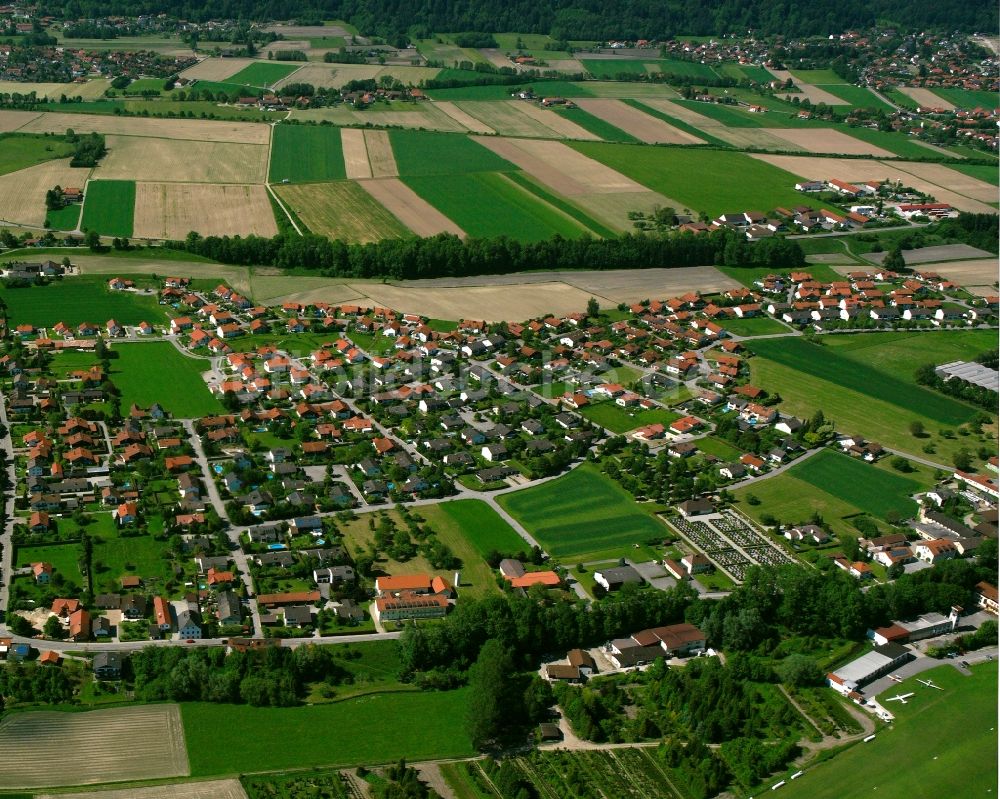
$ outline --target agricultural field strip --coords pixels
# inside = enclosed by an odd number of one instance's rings
[[[82,792],[78,793],[36,794],[34,799],[247,799],[247,795],[239,780],[233,779],[191,782],[140,787]]]
[[[365,130],[364,139],[371,171],[373,178],[398,177],[399,173],[388,132],[383,130]]]
[[[162,183],[136,183],[136,194],[133,235],[140,238],[182,239],[193,229],[204,235],[257,235],[267,237],[275,236],[278,231],[265,186],[256,185]]]
[[[0,110],[0,133],[13,132],[18,130],[39,117],[42,113],[36,112],[5,110]],[[0,91],[3,91],[2,85]]]
[[[344,128],[341,131],[341,139],[346,176],[351,179],[371,179],[373,175],[365,141],[365,131],[360,129]]]
[[[330,183],[311,183],[280,185],[274,187],[277,193],[294,211],[302,222],[314,233],[340,239],[364,243],[391,237],[404,237],[410,235],[410,231],[386,209],[375,201],[357,181],[344,180]]]
[[[767,133],[808,152],[851,155],[869,155],[881,158],[893,158],[894,154],[884,149],[836,130],[821,128],[768,128]]]
[[[438,109],[454,121],[470,131],[474,133],[488,134],[493,134],[497,132],[492,128],[457,106],[455,103],[447,101],[435,101],[432,107]]]
[[[70,159],[57,159],[0,176],[0,220],[18,224],[40,227],[44,224],[46,215],[45,202],[45,193],[55,185],[84,187],[92,171],[88,168],[73,168],[69,166]]]
[[[64,134],[67,129],[72,129],[79,133],[99,132],[107,135],[135,136],[209,142],[225,142],[267,145],[272,126],[258,123],[202,120],[160,119],[106,115],[46,112],[18,129],[25,132]]]
[[[531,102],[513,101],[518,103],[517,107],[520,111],[546,126],[560,136],[572,139],[598,141],[602,139],[571,120],[560,116],[556,111],[545,109]]]
[[[707,134],[739,147],[750,147],[781,150],[804,149],[793,143],[771,133],[767,129],[757,128],[738,128],[728,127],[720,121],[699,113],[687,107],[669,100],[657,99],[641,99],[641,103],[651,108],[702,130]]]
[[[814,104],[824,103],[829,106],[838,106],[849,105],[845,101],[815,85],[804,83],[796,78],[787,70],[768,69],[772,74],[783,83],[787,80],[791,80],[795,86],[799,88],[799,96],[809,99]],[[795,96],[795,93],[789,93],[790,96]],[[778,95],[782,94],[779,89]]]
[[[358,184],[402,223],[419,236],[425,237],[443,233],[450,233],[464,238],[465,232],[452,221],[397,178],[385,178],[377,180],[359,180]],[[462,318],[460,317],[438,316],[434,318]]]
[[[495,130],[498,135],[537,138],[560,138],[559,134],[527,114],[521,111],[519,101],[459,101],[457,104],[459,108]]]
[[[267,174],[268,148],[266,144],[238,144],[230,142],[194,141],[147,137],[115,135],[107,136],[108,154],[99,164],[94,173],[95,178],[161,182],[202,183],[265,183]]]
[[[704,144],[704,141],[687,132],[671,126],[659,119],[630,106],[617,99],[597,98],[580,98],[575,101],[584,110],[646,143],[691,144]]]
[[[920,87],[915,87],[897,86],[898,91],[909,97],[918,103],[919,106],[927,108],[938,108],[953,112],[957,106],[936,94],[931,90]]]

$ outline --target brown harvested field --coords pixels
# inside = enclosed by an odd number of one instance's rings
[[[844,159],[781,155],[749,154],[753,157],[776,166],[802,178],[810,180],[835,176],[846,181],[886,180],[896,181],[933,196],[940,202],[951,204],[955,208],[971,212],[992,214],[996,213],[996,208],[984,202],[970,198],[907,172],[915,165],[909,162],[883,162],[871,159]]]
[[[366,243],[386,238],[410,237],[410,231],[385,208],[381,205],[354,180],[325,183],[279,185],[274,188],[283,201],[287,203],[306,226],[314,233],[352,242]]]
[[[295,301],[302,302],[324,301],[334,303],[356,302],[363,305],[367,303],[367,297],[360,295],[356,289],[345,284],[334,278],[297,275],[293,277],[286,274],[262,274],[263,270],[255,270],[248,293],[258,303],[272,305]]]
[[[5,110],[0,112],[0,133],[15,131],[38,117],[40,114],[36,112]],[[2,92],[2,87],[0,87],[0,92]]]
[[[831,106],[844,105],[849,105],[846,101],[814,85],[803,83],[795,78],[788,70],[768,69],[771,73],[783,83],[790,79],[800,91],[796,93],[789,93],[790,96],[809,99],[812,104],[824,103]],[[778,95],[786,96],[779,90]]]
[[[601,141],[600,137],[590,132],[571,120],[563,117],[558,112],[537,106],[533,102],[517,101],[511,101],[517,104],[519,110],[552,130],[559,135],[567,138],[580,140]]]
[[[247,795],[239,781],[235,779],[192,782],[142,787],[73,793],[45,794],[36,794],[34,799],[247,799]]]
[[[460,101],[457,106],[471,115],[503,136],[542,138],[553,138],[557,137],[554,131],[520,110],[518,102],[510,101],[495,102],[491,101]]]
[[[917,265],[930,264],[938,265],[948,261],[967,261],[981,259],[996,258],[992,253],[966,244],[951,244],[947,245],[938,245],[903,251],[907,265],[913,266]],[[887,256],[887,252],[883,251],[876,253],[868,253],[863,256],[865,259],[874,263],[881,264]]]
[[[294,79],[290,76],[277,82],[275,87],[280,88],[289,83],[308,83],[316,87],[338,88],[354,77],[341,77],[341,71],[346,65],[318,64],[309,63],[303,66],[294,74]],[[364,76],[357,79],[374,78],[380,68],[376,66],[368,67],[358,64],[364,71]]]
[[[907,162],[895,165],[900,170],[948,189],[956,193],[985,203],[996,202],[998,198],[997,187],[986,182],[964,174],[942,164]]]
[[[364,137],[372,177],[376,178],[393,177],[398,177],[399,173],[389,137],[388,132],[383,130],[365,130]]]
[[[385,178],[377,180],[362,180],[358,182],[373,198],[414,233],[421,237],[432,236],[443,232],[465,237],[465,232],[447,217],[428,203],[397,178]]]
[[[260,185],[235,185],[138,182],[136,186],[136,200],[134,216],[134,237],[139,238],[183,239],[193,229],[204,235],[256,235],[270,237],[278,233],[266,188]]]
[[[31,83],[8,81],[0,81],[0,93],[16,93],[27,94],[34,91],[37,97],[42,98],[47,97],[55,101],[62,95],[72,98],[79,97],[85,100],[97,99],[103,96],[106,90],[110,85],[110,81],[105,79],[96,79],[81,83]]]
[[[257,61],[253,58],[215,58],[209,57],[180,73],[181,77],[192,79],[223,82],[228,78]]]
[[[346,177],[352,179],[364,179],[372,177],[372,171],[365,142],[365,132],[360,129],[343,128],[341,132],[342,147]]]
[[[44,113],[24,127],[24,132],[42,133],[47,132],[63,134],[70,127],[78,133],[98,132],[110,135],[125,135],[210,142],[228,142],[265,145],[269,142],[271,128],[268,124],[220,120],[201,120],[159,119],[71,113]]]
[[[569,198],[573,203],[583,209],[587,214],[620,232],[635,231],[634,223],[629,217],[629,212],[638,211],[651,214],[657,207],[681,207],[679,204],[652,190],[645,189],[640,191],[612,193],[595,193]]]
[[[809,152],[850,155],[868,155],[885,158],[894,158],[895,154],[837,130],[818,128],[770,128],[766,132]]]
[[[9,789],[24,789],[63,786],[76,786],[120,781],[147,780],[184,776],[190,772],[178,705],[146,705],[76,713],[48,712],[27,712],[8,715],[0,723],[0,784]]]
[[[41,227],[46,219],[45,193],[55,185],[84,187],[91,169],[69,167],[69,158],[47,162],[0,176],[0,220],[20,224]]]
[[[720,121],[707,116],[669,100],[657,99],[644,99],[640,101],[651,108],[702,130],[711,135],[737,147],[785,150],[805,150],[788,141],[772,134],[767,128],[729,128]]]
[[[553,60],[548,60],[548,69],[556,71],[574,74],[584,74],[586,70],[582,63],[576,59],[555,59]]]
[[[925,88],[897,86],[898,90],[918,103],[921,107],[928,108],[944,109],[950,111],[955,110],[956,106],[952,103],[937,95],[931,90]]]
[[[119,179],[143,181],[163,181],[219,183],[264,183],[266,179],[268,148],[263,145],[256,145],[206,141],[182,141],[167,139],[112,135],[107,137],[108,155],[100,162],[94,176],[104,179]]]
[[[619,128],[645,143],[694,144],[703,144],[704,140],[670,125],[657,118],[643,112],[616,99],[604,98],[580,98],[575,101],[582,109]]]
[[[509,69],[517,67],[502,51],[496,48],[479,48],[479,52],[492,64],[495,66]]]
[[[494,129],[469,114],[451,102],[445,101],[434,102],[432,107],[441,111],[464,128],[476,133],[491,134],[495,133]]]
[[[740,283],[724,274],[712,266],[631,270],[564,272],[559,273],[567,283],[616,304],[620,302],[634,302],[648,298],[665,299],[695,290],[708,294],[739,287]]]

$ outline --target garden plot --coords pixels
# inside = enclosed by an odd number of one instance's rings
[[[955,110],[956,106],[952,103],[939,96],[930,90],[925,88],[897,86],[896,88],[902,93],[917,102],[920,107],[926,108],[943,109],[949,111]]]
[[[704,144],[703,140],[691,134],[673,127],[662,121],[616,99],[594,98],[580,98],[575,101],[584,110],[626,132],[645,143],[692,144]]]
[[[68,128],[80,133],[98,132],[108,135],[125,135],[210,142],[228,142],[266,145],[269,141],[271,127],[265,124],[219,120],[200,120],[160,119],[106,115],[68,113],[44,113],[23,127],[23,132],[64,134]]]
[[[35,799],[247,799],[247,795],[239,781],[234,779],[140,787],[76,793],[36,794]]]
[[[493,128],[477,119],[453,103],[446,101],[440,101],[434,103],[432,107],[438,109],[454,121],[464,128],[475,133],[492,134],[496,132]]]
[[[107,137],[108,154],[98,165],[94,176],[103,179],[121,179],[143,181],[170,181],[200,183],[263,183],[266,178],[268,148],[264,145],[257,145],[207,141],[184,141],[156,138],[112,135]]]
[[[879,147],[836,130],[821,128],[770,128],[767,133],[808,152],[850,155],[869,155],[884,158],[893,158],[894,154]]]
[[[120,781],[161,779],[188,775],[189,768],[179,710],[177,705],[146,705],[81,713],[47,712],[15,713],[4,718],[0,724],[0,784],[9,789],[23,789],[94,784]]]
[[[401,222],[420,237],[427,237],[442,233],[449,233],[464,237],[465,233],[451,220],[428,203],[397,178],[384,178],[377,180],[359,180],[359,185]],[[461,318],[448,316],[437,316],[434,318]]]
[[[556,136],[553,130],[522,111],[519,106],[521,101],[462,101],[457,104],[460,109],[465,111],[503,136],[542,138],[552,138]]]
[[[365,130],[364,137],[372,178],[397,177],[399,173],[388,133],[383,130]]]
[[[278,232],[266,188],[259,185],[190,184],[182,183],[141,183],[136,183],[136,196],[133,235],[139,238],[183,239],[192,230],[206,236],[242,235],[274,236]]]
[[[260,62],[250,58],[210,58],[203,60],[180,73],[182,78],[221,82],[251,65]]]
[[[341,132],[341,141],[345,167],[346,177],[352,179],[364,179],[373,177],[365,140],[365,131],[358,129],[343,128]]]
[[[0,133],[11,132],[17,130],[40,116],[38,112],[17,111],[5,110],[0,112]],[[4,91],[1,85],[0,87],[0,92]]]
[[[975,213],[996,214],[996,208],[982,201],[972,199],[907,171],[915,165],[910,162],[882,162],[872,159],[845,159],[782,155],[748,154],[753,158],[763,161],[805,179],[815,179],[835,177],[848,181],[886,180],[899,181],[903,184],[935,197],[937,201],[947,203],[958,209]]]
[[[46,216],[45,201],[46,192],[54,186],[84,187],[91,170],[84,168],[70,168],[68,159],[60,159],[47,162],[0,176],[0,220],[25,225],[40,227],[44,224]]]

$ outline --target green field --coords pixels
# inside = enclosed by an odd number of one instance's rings
[[[327,126],[308,126],[278,125],[274,128],[270,163],[269,178],[272,182],[280,182],[287,179],[292,182],[324,182],[346,178],[340,129]]]
[[[792,187],[799,179],[794,175],[738,152],[705,149],[644,147],[630,145],[581,142],[568,142],[569,146],[682,204],[694,212],[706,211],[713,216],[749,208],[756,208],[767,211],[775,207],[801,204],[802,198]],[[741,175],[741,180],[734,180],[733,175]]]
[[[617,232],[607,227],[600,222],[587,215],[584,211],[561,196],[552,193],[550,189],[542,185],[533,177],[522,171],[504,173],[508,179],[535,196],[540,200],[565,213],[589,229],[597,236],[605,238],[613,238],[617,236]]]
[[[418,194],[461,227],[471,237],[490,237],[507,236],[522,241],[541,241],[558,234],[567,237],[579,237],[586,231],[579,223],[567,217],[499,173],[470,173],[406,178],[404,182]]]
[[[400,177],[410,177],[481,172],[515,171],[515,166],[465,135],[411,130],[389,130],[389,136]]]
[[[220,412],[222,406],[209,392],[200,374],[210,366],[207,360],[183,356],[169,341],[115,345],[114,350],[119,356],[111,362],[111,379],[121,392],[121,404],[126,410],[133,402],[145,408],[157,401],[175,417],[192,418]]]
[[[887,150],[903,158],[924,159],[942,157],[913,138],[901,133],[880,131],[862,127],[848,127],[842,130],[851,136]],[[904,170],[906,165],[902,163]]]
[[[487,504],[478,500],[456,500],[443,503],[435,506],[459,525],[470,543],[483,558],[492,552],[513,553],[527,550],[527,544],[506,521]]]
[[[62,574],[69,581],[83,587],[83,578],[80,571],[79,565],[82,555],[81,547],[77,544],[61,544],[57,545],[17,547],[15,563],[17,568],[27,567],[36,562],[48,562],[52,564],[55,573]]]
[[[1000,107],[1000,95],[987,91],[941,88],[932,88],[933,93],[950,102],[960,109],[971,109],[977,107],[982,107],[986,109],[995,109]]]
[[[6,174],[51,160],[71,156],[74,148],[60,137],[50,135],[7,133],[0,135],[0,174]]]
[[[761,83],[770,83],[775,77],[766,69],[762,67],[754,65],[739,65],[739,70],[749,79]]]
[[[748,346],[760,357],[795,369],[828,384],[829,388],[817,397],[822,403],[834,390],[849,391],[884,402],[905,410],[918,411],[932,421],[947,425],[958,425],[969,420],[976,413],[972,407],[931,390],[916,385],[912,377],[892,355],[880,354],[881,340],[868,338],[854,342],[868,350],[863,358],[852,359],[841,353],[838,346],[821,346],[804,341],[800,338],[781,338],[749,342]],[[779,384],[774,388],[784,396],[784,387]],[[849,338],[844,347],[851,343]]]
[[[161,94],[165,91],[164,87],[166,82],[163,78],[141,78],[133,80],[123,91],[123,94],[130,95],[139,95],[145,93]]]
[[[136,189],[134,181],[118,180],[92,180],[87,183],[81,227],[85,230],[95,230],[102,235],[120,237],[129,237],[133,235],[133,221]]]
[[[74,203],[55,210],[46,210],[46,227],[62,231],[71,231],[77,229],[80,220],[82,208],[80,204]]]
[[[163,541],[156,541],[150,536],[121,537],[112,535],[100,536],[101,540],[95,542],[93,558],[95,564],[94,585],[94,593],[117,592],[121,588],[120,578],[127,574],[141,576],[146,583],[152,583],[155,579],[161,587],[173,577],[170,561],[163,558],[163,553],[169,550],[169,545]]]
[[[832,494],[844,501],[874,516],[883,517],[890,511],[897,511],[904,519],[913,516],[917,510],[917,504],[910,496],[923,488],[921,483],[890,471],[885,470],[838,452],[826,450],[789,469],[789,474],[794,477]]]
[[[971,676],[965,676],[950,665],[941,666],[892,686],[882,698],[896,718],[891,726],[880,729],[872,742],[860,743],[807,771],[803,776],[786,784],[779,792],[784,799],[857,799],[874,796],[880,799],[936,799],[940,797],[988,797],[997,794],[997,666],[996,662],[974,666]],[[906,704],[885,701],[886,697],[911,692],[915,694]],[[929,679],[944,690],[935,691],[917,682]],[[906,757],[918,753],[923,756]]]
[[[205,703],[183,703],[181,709],[192,777],[199,777],[320,766],[349,766],[395,761],[401,758],[415,761],[451,757],[470,757],[473,753],[464,724],[467,690],[374,694],[334,703],[290,708],[257,708],[243,705],[223,706]],[[241,732],[238,747],[218,746],[220,712],[225,715],[226,725]]]
[[[75,326],[85,322],[102,324],[112,318],[125,325],[135,325],[142,321],[154,323],[163,318],[163,313],[154,297],[142,296],[127,292],[112,292],[107,287],[107,281],[111,276],[96,275],[65,278],[48,285],[14,289],[0,286],[0,295],[8,305],[11,323],[31,324],[37,327],[50,327],[59,321]]]
[[[987,330],[970,330],[966,331],[942,331],[929,335],[919,333],[905,332],[857,334],[830,337],[824,340],[837,354],[860,364],[868,364],[885,371],[890,371],[909,384],[916,386],[913,374],[917,368],[926,363],[943,363],[956,360],[971,360],[983,353],[996,348],[996,334]]]
[[[848,84],[845,80],[839,76],[831,69],[798,69],[790,71],[799,82],[816,85],[839,84]]]
[[[699,451],[714,456],[723,460],[734,461],[738,459],[743,453],[743,451],[727,442],[712,436],[708,436],[698,439],[694,442]]]
[[[650,73],[646,68],[646,63],[658,63],[660,60],[651,55],[648,60],[628,59],[579,59],[588,72],[596,78],[613,79],[622,74],[635,75],[645,75]]]
[[[968,176],[996,185],[1000,179],[1000,171],[997,166],[964,164],[950,164],[948,167]]]
[[[719,323],[730,333],[739,336],[758,336],[789,332],[789,328],[781,322],[773,318],[764,316],[753,318],[737,318],[727,319]]]
[[[630,545],[664,537],[666,528],[637,504],[630,495],[591,464],[583,464],[568,474],[539,486],[498,496],[501,505],[527,529],[549,553],[557,557],[577,557],[594,553],[625,549]]]
[[[732,145],[721,139],[676,117],[667,114],[658,109],[653,108],[640,100],[632,99],[624,99],[623,102],[650,116],[657,118],[678,129],[688,133],[715,147],[722,149],[732,149]]]
[[[287,77],[300,68],[301,64],[287,64],[264,62],[251,64],[228,78],[227,82],[241,85],[259,87],[269,87]]]
[[[648,424],[660,423],[667,425],[682,417],[678,414],[662,408],[658,408],[630,411],[609,400],[588,405],[579,412],[591,421],[615,433],[620,434]]]
[[[509,100],[518,87],[510,85],[482,85],[443,89],[428,89],[428,95],[436,100],[460,101],[465,100]],[[558,80],[534,80],[523,84],[532,86],[538,96],[587,97],[594,96],[587,84]],[[437,80],[445,80],[450,78],[476,76],[480,73],[461,72],[445,69],[438,76]]]
[[[754,127],[766,127],[766,114],[751,114],[740,110],[738,106],[731,106],[727,104],[703,102],[688,100],[677,100],[676,103],[700,114],[722,123],[727,127],[733,128]]]
[[[838,97],[855,108],[871,108],[892,111],[892,107],[886,103],[866,88],[845,84],[837,85],[823,85],[822,88],[829,93]]]
[[[614,142],[633,143],[639,142],[636,138],[608,122],[593,115],[579,107],[558,109],[556,113],[574,122],[584,129],[606,141]]]

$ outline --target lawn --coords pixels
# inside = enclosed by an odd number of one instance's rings
[[[910,496],[921,490],[923,485],[898,473],[885,470],[838,452],[826,450],[792,467],[789,472],[793,477],[828,492],[853,505],[860,510],[883,519],[891,511],[895,511],[905,518],[915,515],[918,504]]]
[[[0,135],[0,174],[6,174],[51,160],[71,156],[74,148],[60,137],[49,135],[9,133]]]
[[[135,325],[144,320],[153,323],[164,318],[163,312],[158,305],[155,296],[143,296],[128,292],[113,292],[108,289],[106,283],[108,276],[97,275],[65,278],[45,286],[33,286],[25,288],[11,288],[0,286],[0,297],[7,303],[10,320],[18,324],[31,324],[37,327],[50,327],[60,320],[73,327],[84,322],[102,324],[113,317],[122,325]]]
[[[930,679],[944,690],[929,689],[912,676],[888,690],[882,699],[896,718],[892,725],[877,732],[874,740],[854,746],[813,768],[781,789],[784,799],[853,799],[876,796],[882,799],[932,799],[949,796],[981,797],[995,795],[997,791],[997,666],[996,662],[974,666],[971,676],[964,676],[950,665],[943,665],[919,675],[919,679]],[[899,702],[886,703],[884,698],[911,692],[915,694],[905,706]],[[899,762],[904,753],[920,753],[924,756],[907,757],[902,768],[886,768],[887,764]]]
[[[587,231],[581,225],[498,173],[469,173],[405,178],[405,183],[419,195],[457,224],[471,237],[490,237],[507,236],[525,242],[546,240],[557,234],[569,238],[579,237]]]
[[[209,703],[183,703],[181,707],[192,777],[322,766],[351,766],[396,761],[403,757],[413,761],[471,756],[473,752],[464,724],[467,689],[453,691],[374,694],[329,704],[287,708],[259,708],[242,705],[223,706]],[[218,741],[220,715],[228,728],[240,731],[240,746],[220,748]],[[391,719],[391,732],[386,728]]]
[[[912,375],[915,364],[907,371],[894,356],[879,353],[881,339],[862,339],[862,343],[871,342],[864,357],[855,359],[842,354],[839,346],[822,346],[797,338],[780,338],[750,342],[747,346],[760,357],[794,369],[826,384],[818,396],[823,398],[823,402],[837,391],[855,393],[886,403],[903,410],[916,411],[934,422],[946,425],[959,425],[969,420],[976,412],[972,407],[949,397],[916,385]],[[779,384],[773,387],[785,397],[785,388]],[[891,342],[885,342],[894,350],[900,349]],[[864,413],[868,410],[860,406],[859,410]],[[879,337],[885,334],[871,334]]]
[[[569,146],[681,204],[678,209],[686,208],[696,212],[705,211],[714,216],[748,208],[756,208],[766,211],[775,207],[801,204],[802,198],[792,187],[800,179],[790,173],[737,152],[700,148],[658,147],[570,141]],[[734,180],[733,175],[740,175],[741,180]]]
[[[222,406],[209,392],[200,374],[208,369],[209,361],[181,355],[171,343],[165,342],[142,343],[114,345],[118,357],[111,361],[111,379],[121,392],[121,403],[124,410],[135,403],[145,408],[158,401],[169,413],[181,418],[194,418],[221,412]]]
[[[279,124],[274,128],[269,174],[269,178],[273,183],[288,180],[292,182],[320,182],[346,178],[340,129],[327,126],[300,126]]]
[[[52,564],[55,573],[60,573],[70,582],[83,586],[83,580],[79,567],[79,562],[82,555],[82,550],[79,544],[56,544],[58,545],[17,547],[15,564],[17,568],[26,567],[36,562],[47,562]]]
[[[148,583],[155,580],[161,591],[164,584],[172,578],[171,560],[162,558],[163,553],[169,550],[168,542],[155,540],[150,536],[120,537],[113,535],[95,543],[93,557],[95,568],[95,576],[94,593],[117,592],[121,587],[120,579],[124,575],[139,575]]]
[[[499,496],[498,501],[510,513],[536,538],[546,551],[557,557],[580,557],[592,553],[626,548],[652,539],[659,540],[665,537],[667,530],[660,522],[638,505],[628,493],[591,464],[583,464],[568,474],[539,486]]]
[[[258,87],[269,87],[287,77],[300,68],[301,64],[287,64],[260,62],[249,65],[227,79],[229,83]]]
[[[721,323],[725,330],[734,335],[747,337],[783,333],[789,332],[789,328],[781,322],[770,317],[758,317],[754,318],[734,318],[725,320]]]
[[[420,513],[431,521],[426,512],[432,508],[439,511],[459,526],[473,548],[484,558],[492,552],[511,553],[527,550],[527,544],[508,523],[487,504],[479,500],[469,499],[451,501],[421,509]]]
[[[623,408],[612,401],[606,401],[585,406],[580,412],[589,420],[617,434],[623,433],[648,424],[660,423],[667,425],[682,417],[678,414],[662,408],[655,408],[633,411]]]
[[[62,231],[71,231],[77,229],[80,220],[82,208],[80,204],[75,203],[53,210],[47,210],[46,217],[45,226],[51,228]]]
[[[733,492],[740,504],[740,509],[763,525],[762,516],[769,515],[784,525],[808,523],[814,513],[818,513],[835,534],[858,535],[858,531],[846,520],[859,513],[859,509],[838,497],[786,472],[779,475],[762,480]],[[748,497],[756,497],[760,504],[753,505],[746,501]]]
[[[129,237],[133,235],[133,223],[136,189],[134,181],[118,180],[91,180],[87,185],[84,201],[84,207],[81,226],[82,230],[95,230],[102,235],[120,237]]]
[[[407,130],[390,130],[389,135],[400,176],[406,177],[487,172],[514,171],[516,167],[490,150],[463,134],[457,134]]]
[[[786,274],[793,270],[771,267],[756,267],[742,266],[738,267],[724,266],[716,266],[724,274],[750,288],[755,288],[754,282],[771,274]],[[843,279],[843,276],[835,272],[830,266],[819,264],[809,264],[800,270],[809,273],[813,279],[819,281],[830,282]],[[797,241],[805,248],[807,253],[811,248],[807,245],[819,245],[818,249],[825,251],[837,247],[837,239],[801,239]]]
[[[706,436],[693,442],[697,446],[698,450],[707,454],[712,455],[723,460],[735,461],[743,454],[743,450],[736,447],[723,440],[710,436]]]

